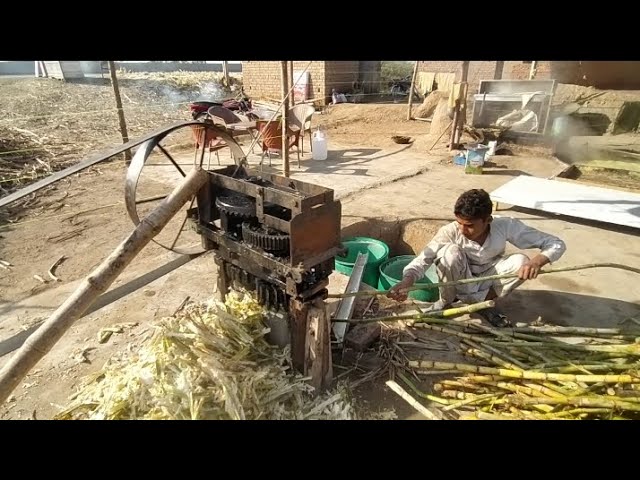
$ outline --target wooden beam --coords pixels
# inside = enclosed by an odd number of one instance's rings
[[[411,84],[410,90],[408,98],[408,105],[407,120],[411,120],[412,103],[413,99],[413,93],[416,80],[418,71],[419,61],[415,61],[414,69]]]
[[[289,89],[293,88],[294,84],[293,73],[293,61],[289,61],[288,64],[288,69]],[[290,104],[292,108],[296,103],[295,98],[295,93],[293,90],[290,97]]]
[[[113,87],[121,135],[124,144],[128,143],[129,141],[126,123],[122,105],[116,73],[115,62],[113,61],[108,61],[109,65],[111,82]],[[132,158],[131,150],[128,149],[124,151],[127,164],[129,164]]]
[[[311,383],[315,390],[314,394],[318,394],[329,386],[332,380],[332,361],[330,335],[330,321],[327,315],[325,305],[322,299],[317,299],[308,307],[308,325],[306,345],[307,345],[307,372],[311,379]]]
[[[457,131],[459,122],[460,110],[460,100],[456,99],[454,108],[452,124],[453,126],[451,130],[449,146],[449,151],[453,151],[456,147],[456,143]]]
[[[453,127],[455,132],[454,143],[457,144],[460,142],[466,121],[467,107],[467,90],[469,69],[470,61],[464,61],[462,67],[459,102],[457,123],[456,121]]]
[[[462,67],[461,82],[461,83],[469,81],[468,80],[469,66],[470,62],[468,61],[463,61]]]
[[[282,112],[282,147],[283,169],[283,174],[286,178],[290,176],[289,156],[288,146],[289,140],[287,135],[288,131],[288,113],[289,109],[288,90],[288,82],[287,61],[281,61],[281,74],[282,96],[283,107]]]
[[[293,365],[296,370],[305,376],[307,372],[307,340],[308,318],[308,305],[294,298],[290,299],[290,306],[289,310],[291,331],[291,356]]]
[[[230,88],[230,80],[229,75],[228,62],[223,60],[222,65],[224,83],[225,87]]]

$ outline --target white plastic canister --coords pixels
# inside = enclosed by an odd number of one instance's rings
[[[324,133],[318,129],[313,133],[312,140],[312,156],[313,160],[326,160],[328,155],[327,140]]]

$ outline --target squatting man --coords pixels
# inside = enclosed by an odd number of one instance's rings
[[[517,273],[519,277],[496,280],[489,280],[478,283],[439,287],[440,298],[428,310],[439,310],[447,308],[457,300],[466,303],[476,303],[505,297],[526,280],[535,279],[543,266],[559,260],[566,250],[566,245],[561,239],[533,228],[514,218],[492,216],[492,202],[488,193],[479,189],[473,189],[462,194],[456,202],[454,209],[455,220],[441,228],[421,253],[403,270],[403,280],[391,289],[387,296],[398,301],[404,301],[407,297],[406,289],[425,276],[427,269],[434,263],[440,282],[445,282],[501,274]],[[505,327],[511,324],[497,308],[489,308],[478,312],[483,318],[496,327]],[[531,258],[522,253],[504,255],[507,241],[518,249],[539,249],[540,253]]]

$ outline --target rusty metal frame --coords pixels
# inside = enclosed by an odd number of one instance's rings
[[[340,236],[341,203],[334,199],[334,193],[331,189],[276,175],[263,174],[246,166],[237,167],[228,166],[223,168],[208,171],[210,177],[209,188],[203,188],[198,196],[199,221],[201,225],[215,231],[214,221],[218,219],[217,212],[213,207],[218,192],[228,190],[244,194],[256,199],[256,216],[261,224],[289,234],[290,242],[289,266],[298,266],[305,270],[339,254],[342,248]],[[291,214],[289,221],[266,214],[263,207],[265,202],[275,204],[290,210]],[[275,186],[263,186],[245,181],[249,177],[261,177]],[[208,235],[213,242],[218,240]]]

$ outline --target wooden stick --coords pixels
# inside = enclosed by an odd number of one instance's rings
[[[106,290],[149,241],[151,241],[208,179],[207,173],[199,169],[193,169],[177,188],[151,212],[115,250],[110,256],[106,259],[87,277],[67,300],[31,335],[0,372],[0,403],[4,402],[20,382],[37,363],[44,356],[50,351],[55,344],[72,325],[94,302],[96,298]]]
[[[110,76],[115,98],[119,123],[123,144],[129,143],[129,140],[125,118],[117,79],[115,63],[114,61],[109,61]],[[129,164],[132,158],[131,150],[128,149],[124,151],[126,163]]]
[[[288,84],[287,61],[281,61],[281,70],[282,102],[283,107],[282,120],[282,148],[283,170],[283,174],[286,178],[290,176],[289,156],[289,151],[288,147],[289,143],[288,130],[288,117],[289,111]]]
[[[413,407],[426,418],[430,420],[439,420],[439,418],[430,411],[416,400],[409,394],[398,384],[392,380],[388,380],[386,383],[387,386]]]
[[[228,61],[222,61],[222,71],[223,75],[224,85],[226,88],[230,88],[230,82],[228,65]]]
[[[425,286],[415,286],[402,290],[405,292],[420,290],[426,290],[439,288],[445,286],[461,285],[466,284],[480,283],[489,280],[494,280],[512,278],[518,278],[518,273],[509,274],[493,275],[483,277],[477,277],[453,281],[433,283]],[[637,268],[625,265],[612,263],[594,263],[561,268],[542,270],[537,275],[583,270],[593,268],[611,268],[618,269],[640,274],[640,268]],[[327,298],[344,298],[352,296],[383,296],[388,294],[390,290],[382,290],[380,291],[362,291],[353,293],[341,294],[329,294]]]
[[[455,149],[456,139],[456,135],[459,121],[460,107],[460,101],[456,98],[455,103],[452,123],[453,127],[451,130],[450,136],[449,151],[453,151]]]
[[[288,61],[288,88],[292,88],[294,85],[293,61]],[[291,107],[295,106],[296,102],[295,101],[295,92],[291,92],[293,93],[290,96],[290,105]]]
[[[429,151],[431,151],[440,140],[453,124],[453,121],[451,121],[444,131],[443,131],[433,144],[431,146],[428,150]]]
[[[62,281],[56,276],[55,275],[55,269],[63,262],[67,259],[67,257],[63,255],[52,265],[48,271],[48,274],[51,279],[55,281]]]
[[[419,61],[415,61],[414,69],[411,84],[410,90],[408,98],[408,105],[407,120],[411,120],[411,116],[413,96],[414,87],[416,80],[418,71]]]

